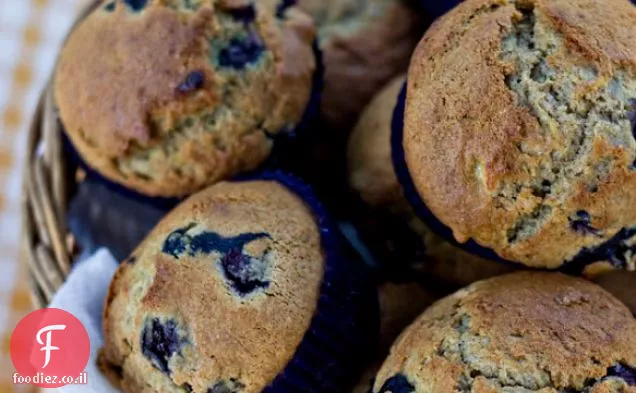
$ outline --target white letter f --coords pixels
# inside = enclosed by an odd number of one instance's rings
[[[40,351],[46,351],[45,358],[45,362],[43,368],[44,368],[48,365],[50,361],[51,351],[55,350],[59,350],[60,348],[51,345],[52,343],[52,331],[60,331],[66,329],[66,325],[51,325],[43,328],[39,330],[36,336],[37,342],[41,345],[45,345],[45,346],[40,349]],[[46,345],[44,344],[41,337],[42,333],[47,333],[46,338]]]

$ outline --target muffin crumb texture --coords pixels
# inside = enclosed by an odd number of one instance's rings
[[[436,303],[405,331],[394,345],[377,378],[374,389],[376,393],[440,392],[445,391],[526,393],[533,390],[548,393],[636,392],[636,322],[625,306],[599,287],[586,281],[558,274],[522,272],[478,282]]]
[[[539,175],[531,184],[511,184],[499,192],[507,199],[516,199],[524,188],[530,188],[534,196],[541,199],[530,213],[521,217],[508,232],[508,242],[513,243],[526,239],[534,235],[551,215],[553,208],[547,199],[553,194],[570,194],[575,183],[570,180],[584,177],[589,192],[597,192],[600,183],[606,181],[616,160],[612,157],[605,158],[590,168],[589,173],[584,171],[593,152],[595,136],[604,136],[616,146],[631,152],[635,151],[634,130],[636,123],[636,80],[619,68],[608,82],[589,92],[581,91],[580,87],[599,81],[599,71],[594,64],[578,65],[561,73],[550,65],[550,59],[563,50],[564,44],[561,36],[537,24],[532,7],[517,4],[518,15],[511,32],[503,38],[501,56],[503,62],[515,64],[515,71],[506,77],[506,85],[517,95],[517,104],[527,108],[538,120],[542,130],[553,130],[566,129],[559,144],[550,151],[550,159],[542,163]],[[579,210],[568,218],[571,229],[582,235],[600,236],[601,232],[592,226],[590,214],[584,210]],[[533,147],[522,142],[518,147],[525,154],[534,155]]]
[[[493,249],[503,258],[535,267],[554,268],[573,260],[585,262],[607,261],[618,268],[635,270],[636,212],[633,207],[636,196],[636,45],[629,37],[636,36],[636,7],[624,0],[597,1],[593,0],[468,0],[434,24],[416,51],[409,76],[404,145],[407,165],[418,191],[430,208],[461,242],[473,238],[481,245]]]
[[[207,185],[257,167],[269,156],[276,136],[291,133],[300,122],[308,104],[316,65],[312,47],[315,31],[310,18],[297,10],[278,15],[275,6],[266,2],[207,0],[129,0],[105,2],[91,13],[72,33],[62,51],[54,82],[54,91],[62,122],[75,148],[90,166],[108,178],[146,195],[171,197],[188,195]]]

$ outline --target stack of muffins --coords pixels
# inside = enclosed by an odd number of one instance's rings
[[[55,99],[72,151],[85,169],[118,192],[133,192],[151,205],[157,197],[175,200],[172,208],[122,263],[110,285],[103,318],[104,346],[99,357],[100,370],[123,392],[259,393],[308,392],[402,393],[439,392],[636,392],[636,277],[636,55],[636,7],[627,0],[472,0],[443,2],[378,0],[106,0],[73,30],[61,53],[54,80]],[[318,141],[331,131],[350,141],[347,148],[333,144],[331,152],[348,164],[316,185],[302,168],[312,165],[315,146],[298,141]],[[338,175],[347,179],[348,188],[339,188]]]

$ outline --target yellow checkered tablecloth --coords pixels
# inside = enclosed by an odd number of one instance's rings
[[[20,264],[19,250],[21,181],[21,165],[24,159],[26,144],[26,132],[40,92],[48,79],[61,43],[79,11],[86,6],[89,0],[0,0],[0,232],[0,332],[1,336],[0,361],[0,393],[25,392],[37,392],[36,388],[29,386],[14,386],[11,379],[14,369],[9,356],[9,344],[12,331],[19,320],[31,310],[30,296],[26,282],[24,264]]]

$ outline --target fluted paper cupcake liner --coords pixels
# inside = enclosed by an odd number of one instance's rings
[[[443,15],[449,11],[457,5],[463,1],[461,0],[412,0],[415,6],[422,10],[424,12],[431,18],[435,19]]]
[[[297,139],[307,133],[313,130],[312,125],[319,117],[322,92],[324,85],[324,67],[322,51],[319,48],[317,40],[314,40],[312,47],[314,54],[316,64],[316,68],[312,80],[312,88],[306,109],[300,121],[292,131],[277,134],[274,138],[274,144],[273,149],[269,157],[260,167],[264,169],[280,169],[282,159],[291,148],[293,148]]]

